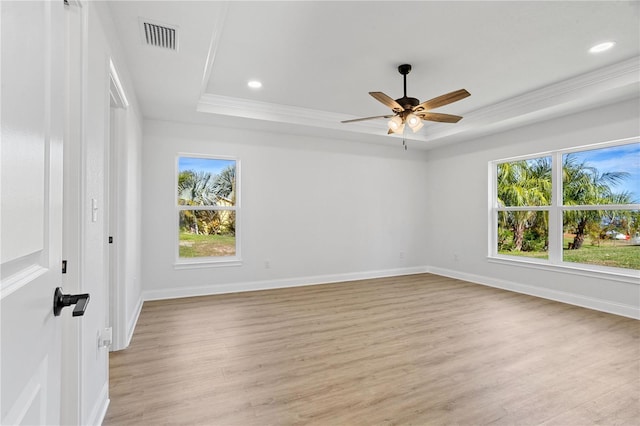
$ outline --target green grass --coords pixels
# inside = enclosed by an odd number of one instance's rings
[[[589,239],[585,239],[585,241],[581,248],[577,250],[571,250],[567,249],[568,243],[573,241],[573,236],[569,236],[565,235],[564,240],[563,261],[570,262],[606,266],[640,270],[640,246],[632,246],[628,241],[608,240],[602,240],[600,245],[593,245]]]
[[[628,241],[605,240],[601,241],[600,245],[593,245],[588,237],[581,248],[577,250],[571,250],[567,249],[568,243],[573,241],[573,235],[564,235],[563,261],[568,262],[640,270],[640,246],[636,246],[630,245]],[[549,254],[545,251],[525,252],[499,251],[499,254],[514,256],[547,259]]]
[[[231,235],[203,235],[181,232],[179,243],[179,257],[191,258],[196,257],[211,257],[234,256],[236,243],[235,236]]]

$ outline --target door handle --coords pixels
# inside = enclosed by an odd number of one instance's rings
[[[71,305],[75,305],[72,315],[75,317],[84,315],[86,307],[88,304],[90,298],[90,294],[79,294],[75,295],[67,294],[66,295],[62,293],[62,289],[59,287],[54,291],[53,312],[55,316],[59,316],[63,308]]]

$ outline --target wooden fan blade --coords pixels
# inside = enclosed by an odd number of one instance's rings
[[[362,118],[347,120],[341,121],[341,123],[348,123],[361,121],[374,119],[383,118],[390,118],[394,116],[392,115],[382,115],[380,116],[375,116]]]
[[[389,108],[396,112],[404,111],[404,108],[400,104],[390,97],[382,92],[369,92],[369,94],[377,100],[382,103]]]
[[[430,110],[461,100],[471,95],[466,89],[461,89],[456,91],[445,94],[424,102],[416,106],[413,110],[415,111]]]
[[[422,119],[430,121],[450,123],[456,123],[462,119],[463,117],[455,115],[439,113],[425,112],[417,113]]]

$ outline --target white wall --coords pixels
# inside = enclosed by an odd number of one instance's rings
[[[232,129],[206,127],[145,120],[143,150],[143,235],[142,274],[145,299],[163,298],[335,281],[422,271],[426,256],[425,227],[428,201],[424,188],[426,180],[425,152],[403,150],[400,140],[390,138],[389,146],[366,145],[345,141]],[[175,166],[178,153],[194,153],[237,157],[241,163],[241,234],[242,266],[183,270],[174,269],[177,219],[176,215]],[[265,269],[267,259],[272,267]]]
[[[426,240],[428,256],[426,261],[433,272],[591,307],[630,316],[640,316],[640,282],[623,282],[612,279],[580,276],[564,272],[555,272],[492,263],[488,262],[488,162],[492,160],[625,138],[640,135],[640,111],[638,99],[619,103],[447,147],[440,148],[429,153],[426,185],[429,202],[427,215],[429,219],[429,236]]]
[[[142,294],[140,278],[141,206],[141,159],[142,123],[135,108],[131,106],[111,108],[111,153],[109,168],[111,172],[111,185],[113,185],[110,214],[108,235],[113,237],[113,242],[110,246],[110,301],[111,305],[109,326],[113,327],[113,339],[111,350],[125,349],[130,342],[138,316],[142,306]]]
[[[488,162],[497,159],[630,137],[640,134],[638,99],[635,99],[426,152],[402,150],[396,140],[390,141],[389,147],[283,134],[265,133],[145,120],[143,148],[142,273],[144,299],[166,298],[335,281],[377,276],[427,271],[633,317],[640,315],[640,284],[629,278],[577,275],[560,269],[542,270],[488,262]],[[242,169],[242,267],[175,269],[175,161],[179,153],[195,153],[239,157]],[[268,259],[272,268],[266,269],[264,264]]]
[[[118,222],[123,229],[120,274],[118,278],[125,289],[124,322],[134,324],[141,299],[139,259],[140,247],[140,184],[141,120],[133,89],[108,8],[103,2],[82,2],[82,66],[81,81],[78,85],[81,112],[72,125],[79,128],[78,163],[80,161],[78,191],[80,200],[77,204],[79,221],[77,232],[79,249],[78,276],[80,291],[89,293],[91,298],[85,314],[81,319],[80,373],[78,378],[80,405],[76,419],[68,420],[82,424],[100,424],[108,406],[108,348],[98,346],[98,336],[109,325],[108,246],[109,225],[107,216],[109,199],[108,194],[109,113],[110,109],[109,86],[110,59],[115,63],[131,106],[119,114],[121,132],[116,138],[117,171],[121,191],[116,195],[119,201]],[[92,218],[92,200],[96,200],[98,210],[95,219]],[[65,380],[76,380],[72,373]]]
[[[135,107],[131,106],[125,110],[117,110],[120,131],[115,139],[117,155],[117,166],[115,171],[117,175],[117,228],[114,235],[117,253],[117,288],[124,293],[118,302],[123,305],[120,313],[123,324],[122,335],[118,336],[118,349],[124,349],[130,342],[142,305],[141,266],[141,220],[142,130],[142,122]]]

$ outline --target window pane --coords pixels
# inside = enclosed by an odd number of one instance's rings
[[[563,205],[591,205],[624,204],[638,203],[640,199],[640,142],[621,146],[617,146],[565,154],[563,156]]]
[[[236,239],[235,234],[236,216],[235,211],[223,210],[188,210],[179,212],[179,257],[211,257],[236,256]]]
[[[546,259],[548,258],[548,212],[544,211],[500,211],[498,214],[498,234],[497,239],[498,245],[497,249],[499,254],[521,256]]]
[[[498,204],[501,206],[543,206],[550,205],[551,201],[551,157],[542,157],[540,158],[497,164],[497,190]]]
[[[563,219],[564,225],[564,240],[563,261],[570,262],[633,269],[640,269],[640,211],[590,211],[565,211]]]
[[[236,201],[236,164],[235,160],[189,157],[180,157],[178,163],[178,187],[177,201],[179,205],[202,206],[234,206]]]

